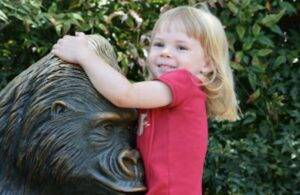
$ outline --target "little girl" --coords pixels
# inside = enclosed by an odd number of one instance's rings
[[[138,108],[140,113],[139,128],[137,138],[137,146],[142,156],[145,168],[146,182],[148,188],[147,195],[197,195],[202,194],[202,178],[208,139],[207,117],[219,120],[228,120],[233,121],[238,119],[238,107],[234,89],[233,76],[229,65],[228,48],[226,37],[221,23],[216,17],[207,11],[187,6],[182,6],[170,10],[162,14],[156,23],[152,32],[150,49],[147,61],[149,70],[153,79],[149,81],[139,82],[133,84],[107,64],[89,48],[86,36],[82,33],[76,33],[76,36],[66,36],[53,46],[52,53],[66,61],[78,64],[84,69],[96,89],[115,105],[121,107]]]

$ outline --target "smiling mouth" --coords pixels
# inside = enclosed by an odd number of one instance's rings
[[[159,69],[160,68],[164,68],[175,69],[176,67],[175,66],[171,66],[166,64],[158,64]]]

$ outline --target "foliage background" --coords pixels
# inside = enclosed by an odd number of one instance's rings
[[[231,66],[234,71],[236,83],[236,88],[244,116],[241,120],[234,123],[217,123],[210,120],[210,138],[205,170],[204,183],[206,194],[300,194],[300,148],[299,77],[300,26],[299,11],[300,6],[298,0],[208,0],[207,2],[212,12],[220,18],[225,27],[230,44]],[[66,34],[72,34],[76,31],[82,31],[86,33],[98,33],[108,38],[114,46],[117,53],[119,64],[129,79],[136,81],[142,80],[145,74],[144,65],[148,42],[147,37],[160,12],[174,6],[199,3],[201,1],[167,0],[137,0],[133,1],[119,0],[25,0],[0,0],[0,89],[22,71],[49,52],[52,45],[61,37]]]

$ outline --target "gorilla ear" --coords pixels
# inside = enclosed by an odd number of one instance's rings
[[[64,101],[56,100],[58,101],[54,101],[52,104],[51,110],[51,114],[54,115],[59,114],[65,112],[65,111],[67,108],[67,106],[65,102]]]

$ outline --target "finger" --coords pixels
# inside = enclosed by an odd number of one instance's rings
[[[53,48],[50,53],[54,54],[52,55],[57,55],[58,54],[58,50],[54,48]]]
[[[58,44],[62,44],[63,43],[63,39],[58,39],[60,40],[56,43]]]
[[[53,49],[57,49],[58,48],[58,44],[54,44],[52,48]]]
[[[73,36],[67,35],[65,35],[65,37],[64,35],[62,39],[65,40],[69,39]]]
[[[78,36],[83,36],[86,35],[82,32],[76,32],[75,35]]]

